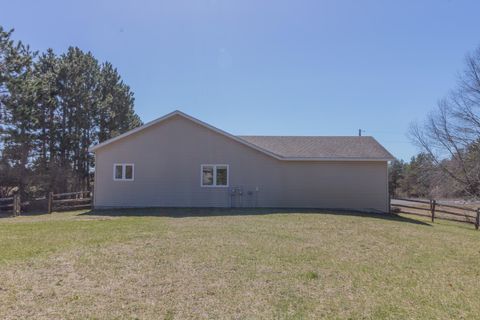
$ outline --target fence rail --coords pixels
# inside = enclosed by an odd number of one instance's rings
[[[77,192],[60,193],[56,194],[50,191],[48,198],[48,213],[52,213],[54,211],[62,211],[74,209],[87,208],[92,207],[93,203],[93,191],[79,191]]]
[[[393,199],[390,200],[394,200],[405,201],[412,202],[421,203],[430,204],[431,200],[412,199],[404,198],[397,198]]]
[[[13,201],[14,197],[9,197],[7,198],[0,198],[0,210],[8,208],[13,207]],[[10,202],[12,203],[9,203]]]
[[[53,194],[54,199],[55,198],[59,198],[67,196],[79,196],[86,195],[84,194],[90,195],[91,191],[79,191],[77,192],[73,192],[63,193]]]
[[[17,195],[12,196],[14,197],[0,198],[0,210],[10,212],[12,215],[16,216],[20,214],[21,210],[21,202],[20,197],[21,196]]]
[[[436,219],[440,219],[473,224],[477,230],[480,228],[480,208],[475,209],[468,207],[446,204],[444,204],[433,199],[429,200],[412,199],[402,198],[391,199],[391,211],[397,210],[397,212],[431,218],[432,223]],[[403,209],[413,209],[407,211]],[[464,219],[454,218],[456,217],[460,217]],[[452,209],[458,210],[456,211],[450,209]]]

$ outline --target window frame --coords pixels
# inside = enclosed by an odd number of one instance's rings
[[[229,180],[230,182],[229,176],[230,172],[228,164],[201,164],[200,169],[200,187],[205,188],[228,188],[229,186]],[[203,182],[203,171],[204,167],[213,167],[213,184],[211,185],[204,185]],[[217,167],[222,167],[226,168],[227,172],[227,173],[226,177],[227,181],[226,185],[217,185]]]
[[[135,173],[135,168],[134,163],[114,163],[113,166],[113,180],[116,181],[134,181]],[[126,168],[127,166],[131,166],[132,168],[132,177],[131,179],[127,179],[126,176]],[[121,166],[122,168],[122,178],[116,178],[116,168],[117,166]]]

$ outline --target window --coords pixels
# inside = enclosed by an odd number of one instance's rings
[[[202,171],[202,185],[205,186],[213,186],[214,184],[214,166],[203,166]]]
[[[123,177],[127,180],[132,180],[133,178],[133,165],[125,165],[125,177]]]
[[[216,185],[219,186],[227,186],[228,182],[228,171],[227,166],[216,166]]]
[[[133,181],[134,179],[134,164],[114,164],[113,180],[117,181]]]
[[[228,165],[201,165],[201,187],[228,187]]]
[[[114,179],[119,180],[123,178],[123,166],[121,165],[115,165],[115,168]]]

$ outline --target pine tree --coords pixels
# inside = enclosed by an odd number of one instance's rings
[[[6,32],[1,28],[0,33],[1,52],[0,55],[2,59],[1,66],[1,91],[0,102],[2,145],[3,149],[2,154],[2,158],[7,160],[10,164],[11,168],[17,172],[17,185],[21,194],[25,194],[27,192],[26,188],[29,182],[29,162],[33,149],[34,127],[36,121],[32,107],[35,103],[35,92],[36,84],[32,77],[33,71],[33,60],[37,53],[31,51],[29,47],[20,42],[15,43],[9,39],[12,31]]]
[[[130,89],[122,80],[117,70],[108,62],[101,65],[90,52],[86,53],[75,47],[70,47],[67,52],[58,56],[50,49],[39,55],[20,42],[16,43],[10,39],[13,31],[4,31],[0,26],[0,163],[0,177],[8,177],[8,191],[13,185],[24,193],[32,192],[45,193],[49,191],[61,192],[89,188],[93,159],[88,150],[92,145],[110,138],[141,125],[141,121],[134,111],[134,96]],[[6,178],[0,182],[6,183]]]
[[[404,178],[405,172],[405,168],[406,166],[403,160],[399,160],[395,159],[389,166],[389,191],[391,196],[394,197],[398,195],[398,193],[401,183]]]
[[[35,183],[43,193],[54,190],[60,176],[58,170],[58,145],[56,142],[58,124],[57,123],[59,102],[58,93],[58,79],[59,61],[52,49],[48,49],[46,53],[41,54],[34,65],[34,76],[37,83],[36,101],[35,116],[37,120],[35,143],[36,158],[34,162],[35,176]]]
[[[102,65],[100,77],[100,102],[97,121],[98,129],[97,137],[99,143],[141,125],[141,121],[134,111],[134,99],[133,94],[128,86],[124,84],[116,69],[108,62]]]

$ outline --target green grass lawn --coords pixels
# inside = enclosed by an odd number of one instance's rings
[[[443,319],[478,318],[480,314],[480,233],[470,225],[441,222],[430,224],[425,220],[377,215],[339,214],[311,212],[192,210],[145,209],[130,211],[114,211],[99,213],[74,212],[0,219],[0,318],[71,319],[226,319],[309,319],[313,318],[350,319]]]

